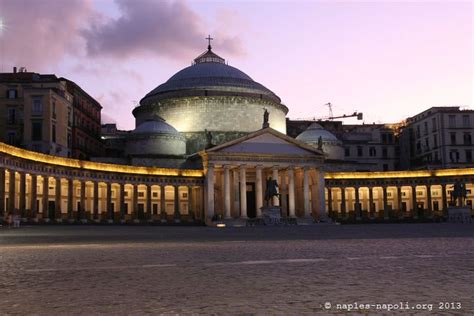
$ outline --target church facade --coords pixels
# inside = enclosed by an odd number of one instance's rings
[[[32,222],[85,223],[214,224],[220,221],[247,221],[262,218],[262,208],[267,205],[277,206],[281,211],[281,216],[297,223],[337,220],[373,220],[428,219],[446,216],[453,184],[459,181],[466,183],[469,192],[466,202],[472,209],[473,199],[474,168],[393,172],[353,172],[335,171],[348,167],[341,163],[342,147],[336,137],[315,123],[296,139],[286,135],[286,115],[288,110],[277,95],[239,70],[226,64],[223,58],[214,53],[209,44],[208,50],[195,59],[193,65],[180,71],[146,95],[133,111],[136,121],[136,128],[123,136],[124,156],[116,158],[98,157],[93,161],[78,160],[37,153],[0,143],[0,218],[10,213]],[[270,179],[276,180],[279,196],[265,202],[266,181]]]

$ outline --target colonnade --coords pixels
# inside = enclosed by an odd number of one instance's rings
[[[287,165],[283,166],[263,164],[232,164],[211,164],[207,165],[206,188],[206,201],[207,211],[206,216],[211,218],[218,215],[225,219],[238,218],[262,218],[262,207],[267,206],[264,197],[267,181],[270,177],[277,180],[280,197],[273,197],[270,205],[281,207],[282,215],[292,218],[301,217],[325,216],[324,197],[324,178],[322,172],[315,168]],[[248,198],[255,199],[248,202]]]
[[[194,184],[170,183],[147,181],[115,181],[102,175],[102,179],[72,177],[17,171],[10,169],[0,168],[0,202],[0,217],[9,212],[27,219],[48,221],[53,220],[60,221],[64,220],[91,221],[123,221],[127,220],[140,221],[159,221],[164,222],[173,221],[177,222],[199,220],[203,212],[202,186]]]
[[[325,191],[326,196],[328,213],[333,217],[346,219],[351,218],[360,219],[364,217],[373,219],[378,218],[386,219],[411,217],[416,219],[420,217],[424,217],[431,218],[437,216],[446,216],[447,210],[451,203],[449,198],[455,181],[439,181],[438,183],[410,184],[362,185],[364,184],[354,185],[349,184],[345,185],[330,184]],[[467,183],[467,188],[469,193],[466,202],[471,208],[474,200],[474,187],[472,183]]]

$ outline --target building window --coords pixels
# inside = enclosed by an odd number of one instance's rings
[[[68,108],[68,119],[67,117],[68,121],[68,126],[72,126],[72,115],[71,110],[72,109]]]
[[[13,145],[15,145],[16,141],[16,136],[15,132],[9,132],[8,135],[8,141],[7,139],[8,144]]]
[[[142,197],[142,199],[145,195],[143,191],[139,191],[141,192],[138,192],[138,197]]]
[[[470,150],[466,150],[465,152],[466,158],[466,162],[470,162],[468,163],[472,162],[472,151]]]
[[[449,115],[448,119],[449,119],[448,125],[449,123],[449,128],[455,128],[456,126],[456,124],[455,115]]]
[[[53,119],[56,119],[56,103],[53,99],[52,106],[52,115]]]
[[[9,99],[16,99],[17,97],[17,90],[15,89],[9,89],[7,93],[8,100]]]
[[[456,145],[456,133],[450,133],[451,146],[452,145]]]
[[[436,122],[436,118],[432,118],[432,130],[433,132],[437,130]]]
[[[435,135],[437,134],[433,135],[433,147],[436,148],[438,147],[437,135]]]
[[[363,150],[362,146],[357,146],[357,153],[358,157],[364,156],[363,155]]]
[[[450,155],[450,161],[453,162],[459,162],[459,152],[455,150],[451,151],[450,152],[449,157]]]
[[[67,136],[67,146],[70,147],[71,147],[72,143],[72,138],[70,133],[68,133]]]
[[[418,124],[416,127],[416,138],[419,138],[420,136],[420,127]]]
[[[425,151],[429,151],[429,139],[427,138],[425,138]]]
[[[14,108],[8,108],[8,124],[15,124],[16,122],[16,109]]]
[[[370,147],[369,150],[369,156],[374,157],[376,156],[376,148],[374,147]]]
[[[390,144],[393,143],[393,135],[391,134],[387,134],[387,139],[389,144],[390,142]]]
[[[33,100],[33,104],[32,113],[35,114],[41,114],[42,112],[42,102],[40,98],[36,98],[34,99]]]
[[[347,147],[345,149],[345,156],[348,157],[350,156],[350,149],[351,148]]]
[[[434,153],[434,160],[437,161],[439,160],[438,152],[436,150]]]
[[[381,134],[382,143],[386,143],[387,141],[387,135],[384,133]]]
[[[462,116],[463,122],[463,127],[465,128],[469,128],[470,126],[470,116],[468,115],[464,115]]]
[[[31,137],[32,141],[41,141],[42,139],[42,122],[32,122],[32,133]]]
[[[463,137],[464,145],[471,145],[472,141],[471,138],[471,134],[469,133],[464,133]]]
[[[427,135],[428,133],[428,122],[425,121],[424,124],[424,135]]]
[[[55,143],[56,141],[56,127],[54,123],[52,126],[52,142]]]

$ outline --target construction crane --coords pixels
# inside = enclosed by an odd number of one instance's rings
[[[324,119],[331,120],[343,118],[357,117],[357,120],[362,120],[363,118],[363,113],[359,112],[356,111],[351,114],[346,114],[338,116],[335,116],[333,115],[332,104],[329,102],[324,105],[328,106],[329,112],[329,116],[326,118],[321,118],[320,120]]]

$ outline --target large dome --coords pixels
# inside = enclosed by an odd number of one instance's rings
[[[252,78],[237,68],[225,64],[224,60],[210,50],[195,59],[194,64],[178,72],[167,81],[154,89],[145,96],[140,102],[142,105],[151,102],[174,97],[178,95],[192,96],[229,95],[256,96],[260,98],[267,99],[279,103],[282,101],[278,96],[261,84],[252,80]]]
[[[296,137],[296,139],[303,142],[313,146],[317,148],[320,147],[323,151],[328,159],[344,160],[344,151],[342,146],[342,142],[333,134],[325,129],[318,123],[314,122],[304,131]]]

